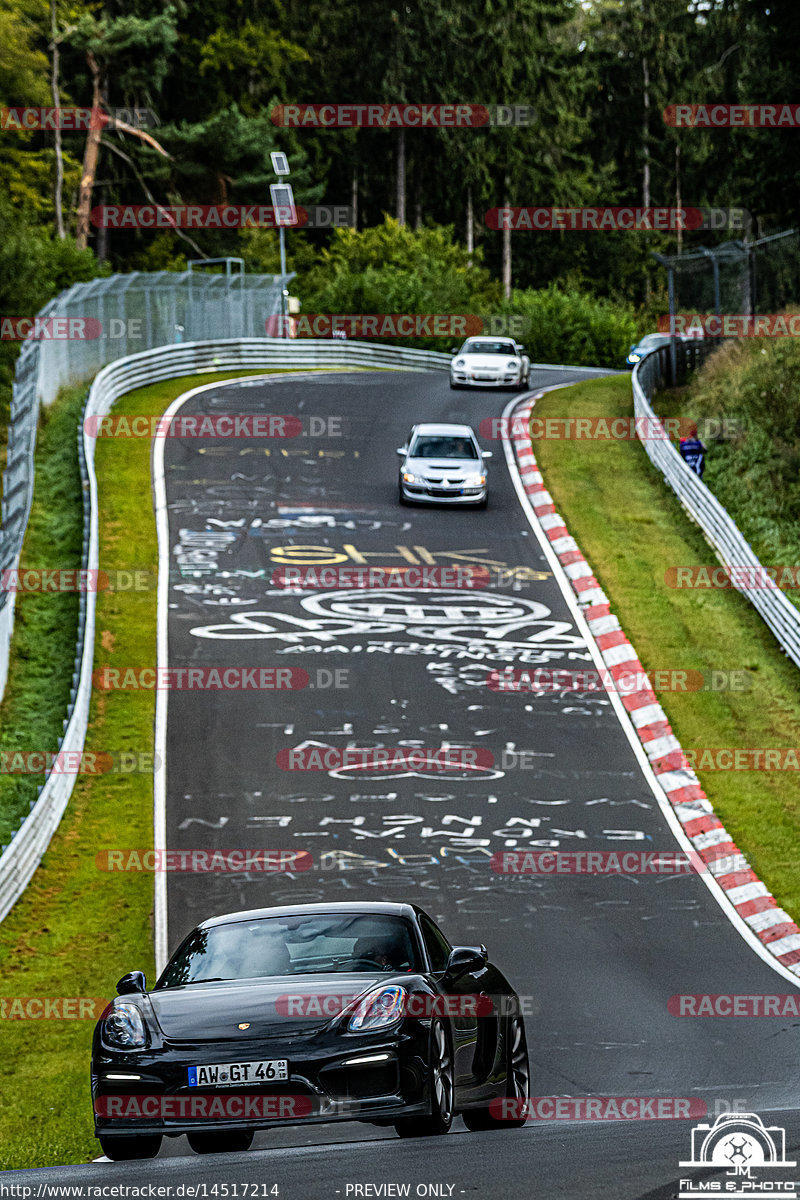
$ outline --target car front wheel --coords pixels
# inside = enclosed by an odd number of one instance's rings
[[[149,1135],[147,1136],[99,1137],[100,1145],[104,1155],[113,1161],[154,1158],[158,1154],[162,1141],[162,1135]]]
[[[503,1128],[507,1129],[520,1128],[525,1125],[527,1118],[523,1105],[528,1101],[530,1093],[530,1077],[527,1046],[524,1024],[521,1017],[515,1016],[509,1021],[506,1069],[506,1100],[514,1102],[508,1106],[519,1115],[506,1118],[495,1115],[491,1108],[478,1108],[465,1111],[462,1115],[465,1124],[470,1131],[481,1131]]]
[[[400,1137],[438,1136],[448,1133],[452,1124],[454,1099],[454,1069],[452,1052],[446,1028],[441,1020],[434,1020],[431,1029],[431,1042],[429,1074],[431,1111],[429,1115],[404,1119],[395,1123],[395,1129]]]

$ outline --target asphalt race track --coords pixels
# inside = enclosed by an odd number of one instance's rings
[[[169,661],[170,667],[303,667],[314,685],[291,691],[170,691],[167,710],[166,845],[170,848],[282,848],[309,850],[315,867],[293,875],[170,874],[165,905],[169,950],[199,920],[226,911],[298,901],[410,899],[429,909],[453,942],[483,942],[525,1000],[534,1096],[687,1097],[706,1101],[709,1121],[732,1107],[786,1128],[786,1157],[799,1142],[797,1022],[772,1018],[680,1019],[669,1014],[666,1002],[675,993],[786,993],[795,990],[748,947],[702,880],[692,876],[504,876],[490,870],[490,854],[506,849],[674,850],[676,844],[616,715],[604,696],[501,694],[486,686],[488,671],[505,665],[589,669],[593,662],[517,498],[499,440],[480,439],[492,452],[487,511],[398,506],[396,452],[417,420],[480,422],[503,412],[508,394],[450,392],[445,374],[367,372],[309,375],[211,387],[188,399],[180,414],[274,413],[300,416],[304,434],[283,439],[167,439],[165,476],[170,526]],[[156,1161],[4,1173],[2,1183],[275,1183],[289,1200],[378,1195],[351,1190],[355,1184],[411,1184],[410,1195],[660,1198],[675,1196],[679,1177],[722,1180],[720,1171],[677,1166],[689,1153],[691,1121],[529,1123],[522,1131],[470,1134],[458,1120],[449,1138],[407,1142],[377,1128],[347,1124],[262,1132],[247,1154],[195,1157],[183,1138],[166,1141]],[[447,565],[480,562],[498,571],[490,589],[447,593],[326,589],[287,593],[271,582],[281,565]],[[475,747],[490,750],[495,766],[450,775],[280,769],[278,753],[301,745]],[[532,372],[532,389],[583,377],[581,372]]]

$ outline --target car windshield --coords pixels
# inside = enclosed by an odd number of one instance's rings
[[[476,342],[470,342],[463,347],[462,353],[471,353],[490,355],[516,356],[516,349],[513,343],[498,341],[480,341]]]
[[[344,972],[407,971],[420,969],[419,957],[408,921],[388,914],[340,914],[314,914],[239,921],[195,930],[173,956],[157,985],[157,989],[177,987],[195,983],[340,971]]]
[[[478,459],[478,452],[472,440],[468,437],[419,435],[411,446],[410,457],[432,459]]]
[[[639,349],[663,343],[669,341],[669,335],[656,334],[652,334],[644,337],[638,344]]]

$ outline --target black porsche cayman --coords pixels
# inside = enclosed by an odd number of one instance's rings
[[[518,996],[500,971],[489,963],[485,946],[452,946],[430,917],[415,905],[391,903],[305,904],[238,912],[207,920],[185,938],[150,991],[140,971],[125,976],[94,1032],[91,1078],[96,1133],[104,1153],[113,1159],[153,1157],[165,1136],[186,1135],[196,1153],[248,1149],[256,1129],[279,1125],[348,1119],[393,1126],[401,1137],[445,1134],[459,1112],[470,1130],[523,1126],[529,1074],[525,1029]]]

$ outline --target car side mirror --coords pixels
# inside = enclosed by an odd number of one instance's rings
[[[146,978],[144,973],[140,971],[135,971],[123,976],[118,982],[116,986],[117,995],[142,994],[146,992]]]
[[[457,348],[451,348],[449,352],[452,356],[454,356],[460,352]]]
[[[396,454],[404,458],[407,453],[407,447],[396,448]]]
[[[447,962],[446,975],[452,979],[456,979],[464,974],[481,970],[485,967],[488,957],[485,946],[463,946],[453,948]]]
[[[630,345],[628,354],[634,350],[636,343]]]
[[[518,350],[521,352],[526,352],[528,348],[524,345],[520,344],[519,346],[518,344]]]
[[[493,452],[487,451],[482,451],[482,458],[485,459],[489,459],[493,457]]]

